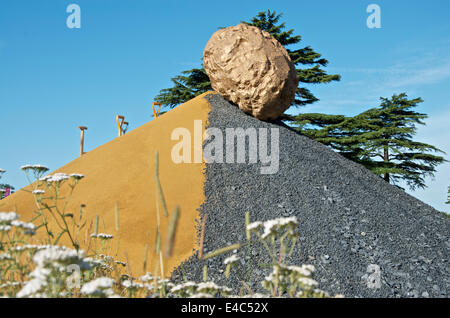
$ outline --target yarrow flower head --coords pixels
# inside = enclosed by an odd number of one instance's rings
[[[56,174],[46,176],[40,179],[40,181],[44,181],[50,184],[52,183],[59,184],[64,181],[69,179],[70,178],[69,175],[68,175],[64,173],[54,173]]]
[[[114,295],[114,290],[113,292],[112,288],[114,284],[114,280],[110,278],[106,277],[99,277],[83,285],[81,289],[81,293],[86,295],[93,296],[105,297]]]
[[[9,232],[12,228],[10,225],[0,225],[0,232]]]
[[[292,235],[294,234],[294,230],[296,229],[298,225],[298,221],[296,217],[294,216],[295,217],[279,218],[267,221],[263,223],[264,229],[264,233],[263,231],[262,238],[265,239],[275,235],[280,231],[286,230]]]
[[[43,165],[38,164],[32,165],[29,164],[21,166],[21,169],[26,173],[30,172],[31,171],[35,176],[35,177],[39,179],[39,177],[49,170],[49,168]]]
[[[11,224],[12,226],[23,229],[25,234],[30,235],[34,235],[37,227],[32,223],[28,223],[17,220],[15,220],[11,222]]]
[[[39,195],[45,194],[45,191],[40,189],[35,189],[37,190],[33,190],[32,193],[32,194]]]
[[[233,255],[229,257],[224,260],[224,264],[233,264],[237,262],[240,258],[235,254],[233,254]]]
[[[0,212],[0,225],[10,225],[12,221],[16,220],[20,217],[19,216],[17,213],[13,212]]]
[[[97,234],[93,233],[91,235],[92,238],[98,238],[102,240],[109,240],[113,238],[114,236],[110,234],[100,233]]]
[[[255,222],[253,222],[249,224],[248,223],[247,230],[250,231],[255,231],[259,229],[263,226],[263,223],[259,221]]]
[[[152,273],[146,273],[146,274],[140,277],[139,279],[144,282],[147,282],[155,280],[155,277],[150,274]]]
[[[144,288],[144,285],[142,283],[131,281],[133,280],[126,280],[121,283],[124,288],[131,290],[136,290]]]
[[[12,258],[10,254],[8,253],[0,253],[0,261],[7,260],[11,260]]]
[[[73,264],[77,264],[85,268],[90,268],[89,264],[84,261],[84,251],[78,251],[70,249],[65,247],[59,246],[50,246],[47,248],[39,251],[35,254],[33,258],[33,262],[39,267],[46,267],[50,265],[51,267],[62,268],[67,265]]]
[[[73,174],[68,175],[72,178],[77,181],[82,180],[80,179],[84,178],[84,175],[75,173],[71,173]]]

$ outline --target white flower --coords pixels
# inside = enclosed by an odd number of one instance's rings
[[[122,265],[124,268],[127,264],[125,262],[117,261],[114,262],[118,265]]]
[[[80,292],[86,295],[97,296],[112,296],[114,293],[112,289],[110,288],[112,288],[114,284],[114,280],[110,278],[106,277],[95,278],[94,280],[83,285]]]
[[[146,273],[146,274],[140,277],[140,280],[144,282],[152,281],[156,278],[154,277],[149,273]]]
[[[37,195],[41,194],[45,194],[45,191],[40,189],[36,189],[38,190],[33,190],[32,193]]]
[[[221,288],[213,282],[202,282],[198,284],[198,290],[204,290],[211,289],[218,290]]]
[[[42,181],[44,181],[48,183],[59,183],[65,180],[69,179],[69,177],[67,174],[63,173],[56,173],[52,175],[49,175],[40,179]]]
[[[271,296],[269,295],[257,293],[255,293],[253,294],[240,296],[232,297],[235,298],[270,298]]]
[[[250,231],[259,229],[263,224],[262,222],[258,221],[254,222],[253,222],[247,225],[247,230],[249,230]]]
[[[213,296],[209,294],[205,293],[197,293],[189,297],[192,298],[213,298]]]
[[[302,277],[298,279],[298,282],[306,286],[311,287],[318,286],[318,282],[310,278],[304,277]]]
[[[263,240],[264,239],[276,233],[278,230],[290,227],[293,227],[298,225],[298,221],[296,217],[294,215],[293,217],[283,218],[279,218],[271,220],[264,222],[264,232],[262,236]]]
[[[100,233],[96,234],[95,233],[91,234],[91,237],[94,238],[99,238],[104,240],[108,240],[113,238],[114,236],[110,234]]]
[[[36,296],[35,294],[42,290],[47,284],[48,283],[44,280],[39,279],[35,278],[27,282],[23,288],[16,294],[16,297],[21,298],[27,297]]]
[[[128,289],[140,289],[144,287],[143,284],[136,282],[134,282],[130,280],[126,280],[122,282],[122,286]]]
[[[23,228],[23,229],[32,231],[36,230],[36,226],[32,223],[28,223],[17,220],[15,220],[11,222],[11,225],[17,227]]]
[[[301,267],[299,266],[288,266],[287,269],[293,271],[294,271],[301,275],[306,276],[310,276],[314,270],[314,266],[310,265],[302,265]],[[312,266],[312,270],[311,268]]]
[[[32,165],[29,164],[21,166],[21,169],[25,171],[30,170],[34,170],[38,172],[44,172],[49,170],[49,168],[43,165],[38,164]]]
[[[0,261],[5,260],[11,260],[12,258],[10,254],[6,253],[1,253],[0,256]]]
[[[229,257],[224,260],[224,264],[232,264],[236,262],[240,259],[236,254],[233,254],[233,255]]]
[[[46,281],[52,270],[45,268],[37,266],[29,275],[29,276],[35,279],[40,279],[38,280]]]
[[[83,261],[84,255],[84,251],[78,251],[63,247],[57,246],[51,246],[47,248],[37,252],[33,257],[33,262],[37,264],[38,267],[45,267],[49,265],[60,269],[67,265],[72,264],[76,264],[80,265],[85,268],[89,268],[89,264]]]
[[[9,281],[5,283],[1,285],[0,284],[0,289],[3,289],[8,287],[12,287],[19,286],[20,284],[20,282]]]
[[[76,180],[80,180],[85,177],[83,176],[85,175],[74,173],[70,174],[69,176],[75,179]]]
[[[19,218],[19,216],[17,213],[13,212],[0,212],[0,224],[6,224],[8,225],[13,221]]]
[[[7,232],[11,230],[11,226],[9,225],[0,225],[0,232]]]
[[[172,293],[176,293],[187,289],[194,288],[198,285],[195,282],[189,281],[175,286],[170,290]]]
[[[28,245],[16,246],[12,247],[8,250],[11,252],[19,252],[29,250],[40,250],[45,249],[49,247],[49,245],[34,245],[26,244]]]

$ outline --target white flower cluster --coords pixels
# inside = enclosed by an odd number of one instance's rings
[[[28,244],[24,245],[19,245],[9,248],[9,252],[19,252],[28,251],[41,250],[49,248],[52,245],[37,245]]]
[[[237,262],[240,258],[235,254],[233,254],[233,255],[225,259],[224,262],[225,265],[229,264],[233,264]]]
[[[146,273],[146,274],[140,277],[139,279],[144,282],[147,282],[155,280],[156,277],[152,276],[151,273]]]
[[[291,271],[298,273],[299,275],[308,276],[308,277],[312,275],[315,270],[315,268],[313,265],[305,264],[301,266],[287,266],[286,268]]]
[[[85,269],[89,269],[91,267],[84,260],[84,251],[78,251],[74,250],[61,246],[51,246],[36,253],[33,258],[33,262],[39,267],[47,267],[49,266],[60,269],[64,269],[64,267],[71,264],[75,264],[80,265]]]
[[[38,164],[32,165],[29,164],[21,166],[21,169],[25,171],[32,170],[40,172],[44,172],[49,170],[49,168],[43,165]]]
[[[12,258],[12,256],[8,253],[0,253],[0,261],[9,260],[13,259]]]
[[[80,180],[85,177],[84,176],[84,175],[76,173],[73,173],[69,175],[71,177],[76,180]]]
[[[265,279],[262,284],[265,289],[272,291],[276,288],[281,289],[282,292],[288,292],[291,296],[302,297],[311,297],[312,295],[320,297],[328,297],[325,293],[315,288],[318,286],[318,282],[313,279],[312,276],[316,268],[312,265],[288,266],[281,264],[277,264],[273,266],[273,271]]]
[[[114,285],[114,280],[110,278],[106,277],[99,277],[83,285],[81,289],[81,293],[85,295],[91,296],[104,297],[113,296],[114,292],[112,288]]]
[[[260,238],[265,239],[276,236],[278,234],[282,231],[287,231],[290,236],[295,236],[295,230],[298,226],[298,220],[294,215],[293,217],[281,218],[270,220],[264,222],[256,221],[258,222],[253,222],[247,225],[247,231],[258,231],[262,228],[264,228],[263,234]]]
[[[0,225],[0,232],[9,232],[12,228],[10,225]]]
[[[35,233],[36,227],[33,223],[29,223],[17,220],[15,220],[11,222],[11,224],[12,226],[23,229],[25,234],[32,235],[36,234]]]
[[[210,294],[206,293],[197,293],[193,295],[188,298],[212,298],[214,297]]]
[[[20,217],[17,213],[13,212],[0,212],[0,225],[10,225],[12,221],[16,220]]]
[[[22,289],[15,295],[20,298],[25,297],[47,297],[46,288],[48,286],[53,287],[54,282],[50,283],[49,282],[53,273],[68,274],[66,269],[68,265],[77,265],[81,269],[91,269],[90,265],[84,260],[84,252],[74,250],[60,246],[47,246],[47,247],[38,251],[33,257],[33,261],[36,265],[35,269],[29,275],[32,279],[26,283]]]
[[[183,297],[204,298],[200,295],[208,295],[208,297],[213,297],[219,294],[224,295],[224,296],[228,295],[233,291],[229,288],[224,286],[219,286],[213,282],[205,282],[197,283],[189,281],[175,286],[169,291],[174,294]]]
[[[42,181],[49,183],[47,184],[51,184],[53,183],[58,184],[70,178],[70,176],[64,173],[54,173],[56,174],[46,176],[39,179]]]
[[[141,283],[132,281],[133,280],[125,280],[120,284],[127,289],[132,290],[136,290],[145,288],[143,287],[145,286]]]
[[[33,190],[32,193],[33,194],[38,195],[45,194],[45,191],[41,189],[35,189],[37,190]]]
[[[5,283],[0,285],[0,290],[3,289],[10,287],[15,287],[20,285],[20,282],[7,282]]]
[[[298,221],[296,217],[295,216],[293,217],[283,218],[279,218],[271,220],[264,222],[264,232],[262,236],[263,239],[275,234],[279,231],[284,229],[293,230],[298,226]]]
[[[108,240],[113,238],[114,236],[110,234],[100,233],[97,234],[93,233],[91,235],[92,238],[98,238],[104,240]]]

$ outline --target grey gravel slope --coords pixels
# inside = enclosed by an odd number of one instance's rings
[[[210,103],[209,126],[219,128],[225,133],[225,128],[243,127],[267,128],[278,127],[280,134],[280,165],[278,174],[260,175],[260,164],[208,164],[206,168],[205,194],[206,200],[199,213],[207,215],[204,247],[209,251],[237,242],[245,242],[244,215],[249,210],[253,221],[263,221],[278,217],[295,216],[299,219],[300,243],[290,259],[291,264],[312,263],[316,268],[315,278],[319,283],[320,288],[332,294],[340,293],[348,297],[448,297],[450,281],[449,268],[449,220],[431,207],[377,177],[363,167],[348,160],[324,146],[294,131],[280,123],[270,123],[257,120],[245,114],[218,95],[206,96]],[[237,290],[242,287],[239,278],[243,279],[242,270],[247,267],[247,261],[252,263],[251,285],[252,291],[261,291],[260,281],[271,271],[260,265],[268,262],[268,258],[261,246],[256,246],[248,256],[245,249],[239,252],[242,266],[232,271],[231,279],[225,280],[223,273],[223,256],[204,261],[210,269],[208,278]],[[182,265],[188,279],[201,281],[203,263],[194,256]],[[368,267],[371,263],[379,266],[381,273],[381,288],[369,288],[367,284]],[[181,270],[173,273],[174,280],[181,280]]]

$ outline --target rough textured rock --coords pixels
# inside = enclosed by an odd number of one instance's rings
[[[211,81],[212,87],[226,99],[238,105],[240,109],[261,120],[272,120],[277,118],[288,109],[294,98],[298,82],[295,68],[285,48],[274,38],[270,34],[255,27],[244,24],[222,29],[214,33],[204,49],[203,61],[205,70]]]

